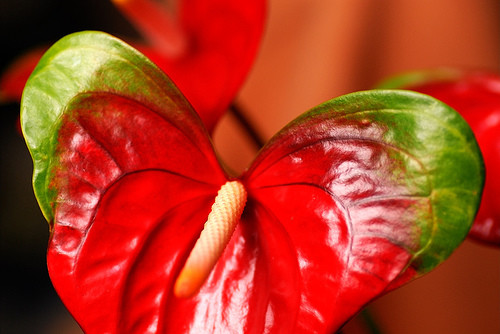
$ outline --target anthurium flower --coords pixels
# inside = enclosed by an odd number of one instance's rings
[[[491,71],[442,68],[439,69],[407,73],[391,78],[381,84],[381,87],[409,89],[430,95],[451,106],[463,116],[474,132],[482,152],[488,172],[480,208],[477,217],[469,235],[473,239],[493,245],[500,246],[500,176],[498,171],[500,167],[500,75]]]
[[[47,52],[27,82],[22,101],[22,128],[34,162],[34,189],[41,208],[51,227],[47,258],[50,278],[66,306],[86,333],[332,333],[373,299],[427,272],[444,260],[465,237],[474,218],[480,199],[484,173],[480,152],[468,124],[450,107],[428,96],[408,91],[378,90],[354,93],[334,99],[311,109],[281,130],[265,145],[243,176],[231,176],[222,168],[203,123],[174,84],[147,58],[121,41],[103,33],[85,32],[64,37]]]
[[[265,18],[266,4],[264,0],[247,1],[217,0],[182,0],[177,2],[178,8],[169,8],[167,1],[147,0],[111,0],[115,5],[124,13],[143,35],[148,43],[133,43],[168,74],[200,115],[209,131],[213,130],[217,122],[234,99],[247,74],[253,63],[260,42]],[[39,49],[30,52],[11,65],[0,80],[0,93],[5,99],[20,98],[24,84],[45,50]]]

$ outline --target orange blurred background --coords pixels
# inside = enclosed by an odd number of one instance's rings
[[[405,71],[443,66],[477,67],[500,71],[500,0],[487,0],[270,0],[268,21],[262,46],[253,69],[237,99],[247,117],[263,138],[267,139],[292,119],[315,105],[342,94],[370,88],[385,77]],[[46,273],[44,260],[48,228],[36,205],[30,186],[31,162],[23,141],[12,129],[18,110],[18,105],[2,106],[0,181],[1,192],[0,213],[2,274],[8,281],[2,288],[0,333],[80,333],[54,294]],[[368,310],[384,334],[403,333],[468,333],[500,334],[500,250],[466,241],[447,261],[428,275],[377,300]],[[0,33],[6,47],[0,59],[0,71],[18,54],[32,46],[53,42],[67,33],[87,29],[103,30],[121,36],[136,36],[136,32],[107,1],[98,0],[76,1],[49,0],[42,2],[31,0],[3,0],[0,4]],[[236,171],[243,171],[257,152],[234,117],[227,113],[214,134],[215,144],[224,161]],[[362,318],[358,317],[345,327],[344,333],[367,333]]]

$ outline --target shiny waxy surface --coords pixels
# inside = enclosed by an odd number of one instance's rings
[[[488,172],[481,204],[476,220],[469,234],[470,237],[478,241],[500,247],[500,175],[498,171],[500,167],[500,77],[498,73],[483,71],[442,69],[431,71],[423,71],[404,75],[390,79],[383,85],[394,88],[398,87],[413,90],[430,95],[449,105],[459,112],[469,124],[474,132],[483,155]]]
[[[403,91],[369,91],[347,95],[322,104],[298,118],[273,137],[239,179],[248,194],[245,210],[227,247],[198,293],[189,298],[176,298],[173,293],[175,281],[203,227],[219,188],[229,179],[220,166],[201,121],[167,78],[144,57],[107,35],[88,33],[65,37],[44,58],[26,86],[22,107],[23,130],[35,163],[34,186],[39,202],[52,227],[47,259],[51,278],[64,303],[87,333],[137,333],[230,333],[332,333],[374,298],[432,269],[447,257],[466,235],[479,203],[483,181],[483,164],[473,134],[464,120],[453,110],[431,97]]]

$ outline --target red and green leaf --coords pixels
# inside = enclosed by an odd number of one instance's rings
[[[488,172],[488,176],[486,181],[481,204],[476,220],[469,234],[470,237],[481,242],[493,245],[500,246],[500,177],[497,170],[500,166],[500,74],[491,72],[475,70],[439,69],[404,74],[390,79],[380,85],[380,87],[409,89],[430,95],[449,105],[460,113],[468,123],[474,132],[483,155]]]
[[[482,164],[474,137],[461,117],[441,103],[417,94],[392,91],[370,91],[352,94],[332,100],[311,110],[275,136],[259,155],[246,176],[251,198],[259,202],[259,209],[266,212],[259,220],[259,225],[264,220],[281,226],[281,239],[288,240],[290,256],[285,257],[270,255],[268,261],[274,265],[280,258],[294,261],[278,266],[296,274],[283,274],[280,279],[290,278],[291,291],[297,292],[301,301],[307,300],[310,304],[299,307],[297,327],[306,332],[308,328],[328,330],[332,320],[335,329],[369,301],[384,292],[430,270],[447,257],[466,235],[478,204],[482,182]],[[322,316],[335,313],[333,320]],[[275,231],[272,239],[280,239]],[[277,248],[267,244],[266,249]],[[269,234],[261,233],[264,240]]]
[[[49,221],[53,221],[53,204],[57,195],[52,186],[51,167],[59,163],[48,158],[55,154],[59,140],[55,134],[65,110],[72,101],[81,99],[85,93],[100,94],[107,99],[125,100],[164,115],[183,133],[189,134],[189,137],[202,152],[211,152],[212,148],[207,133],[200,120],[189,104],[169,79],[149,60],[136,50],[119,40],[104,33],[85,32],[70,35],[56,43],[42,58],[30,77],[24,93],[21,118],[22,128],[34,161],[34,188],[44,215]],[[171,145],[170,150],[178,150],[174,143],[165,142],[165,145]],[[153,154],[144,151],[144,155]]]
[[[198,293],[190,298],[176,298],[172,292],[175,281],[202,229],[218,189],[228,178],[219,164],[202,123],[167,77],[142,55],[108,35],[87,32],[70,36],[57,43],[44,57],[27,84],[22,103],[23,130],[35,163],[34,186],[40,204],[52,226],[48,254],[49,274],[64,303],[86,332],[134,333],[159,332],[328,333],[334,331],[374,298],[428,271],[444,260],[465,237],[478,207],[484,176],[482,161],[475,139],[466,122],[450,107],[425,95],[402,91],[366,91],[343,96],[316,107],[288,125],[269,141],[240,179],[248,191],[248,201],[240,223],[220,259]]]
[[[183,106],[172,105],[163,110],[146,107],[142,103],[115,95],[91,93],[77,98],[68,105],[57,136],[59,142],[51,169],[52,178],[51,185],[57,193],[54,205],[55,215],[48,255],[49,271],[53,282],[76,318],[88,332],[144,333],[160,319],[165,319],[165,304],[174,275],[202,228],[218,189],[226,179],[212,151],[204,148],[203,138],[197,138],[195,131],[201,130],[180,123],[164,111]],[[111,314],[104,310],[115,310]],[[187,112],[181,109],[173,112]]]

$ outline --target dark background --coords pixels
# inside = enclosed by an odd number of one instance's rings
[[[20,333],[78,333],[79,329],[74,324],[53,289],[47,274],[45,254],[49,233],[48,226],[39,209],[34,196],[31,185],[32,163],[23,139],[17,129],[17,120],[19,113],[19,104],[15,102],[0,102],[1,129],[0,134],[0,262],[1,273],[0,330],[1,334]],[[0,74],[18,56],[34,47],[50,45],[66,34],[83,30],[102,30],[120,36],[137,36],[136,32],[108,1],[98,0],[72,1],[54,0],[0,0],[0,40],[2,44],[0,55]]]

